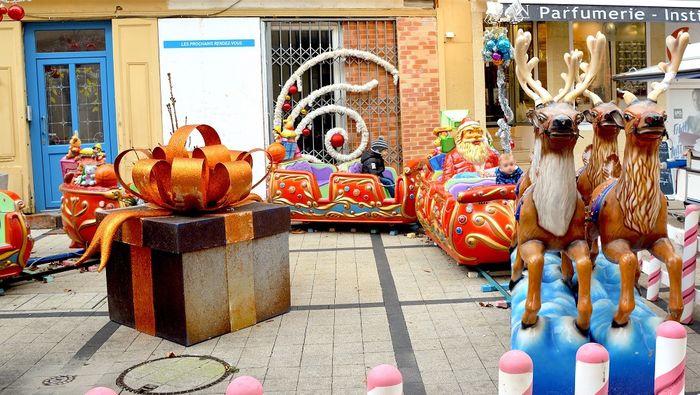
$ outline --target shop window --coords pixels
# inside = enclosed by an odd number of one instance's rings
[[[584,52],[584,61],[590,61],[590,55],[587,51],[585,40],[588,35],[593,35],[599,31],[606,35],[608,42],[608,49],[605,53],[604,65],[592,85],[592,90],[604,100],[608,101],[615,97],[616,88],[627,90],[638,96],[646,96],[646,82],[616,82],[612,80],[612,75],[646,67],[647,63],[646,34],[646,28],[645,23],[575,22],[572,23],[573,45]],[[590,108],[590,101],[582,96],[576,100],[581,109]]]

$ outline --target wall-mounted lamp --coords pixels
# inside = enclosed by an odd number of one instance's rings
[[[448,31],[449,32],[445,32],[445,38],[449,39],[453,39],[456,35],[454,32]]]

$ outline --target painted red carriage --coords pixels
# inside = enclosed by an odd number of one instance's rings
[[[442,170],[434,170],[429,160],[416,177],[416,214],[427,235],[460,264],[465,265],[474,265],[505,262],[509,261],[509,250],[514,232],[515,220],[514,215],[515,185],[496,184],[494,178],[470,177],[463,177],[456,176],[446,181],[441,180]]]
[[[292,221],[307,222],[347,222],[370,223],[416,223],[415,206],[415,183],[419,162],[415,161],[409,163],[400,176],[394,169],[387,167],[384,176],[395,181],[395,197],[391,197],[380,182],[377,176],[360,173],[359,161],[352,161],[339,166],[300,159],[273,164],[268,185],[268,198],[269,202],[291,206]]]

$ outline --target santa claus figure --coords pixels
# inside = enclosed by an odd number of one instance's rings
[[[469,172],[483,173],[487,169],[497,167],[499,163],[498,154],[489,144],[485,131],[480,127],[479,123],[469,118],[465,118],[461,123],[455,133],[456,149],[451,151],[445,158],[443,175],[442,179],[446,181],[458,173]]]

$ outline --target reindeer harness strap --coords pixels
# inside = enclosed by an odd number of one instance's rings
[[[590,214],[591,216],[590,221],[596,224],[598,223],[599,215],[606,197],[613,188],[617,183],[618,179],[613,179],[609,183],[602,191],[593,201],[591,205]]]

